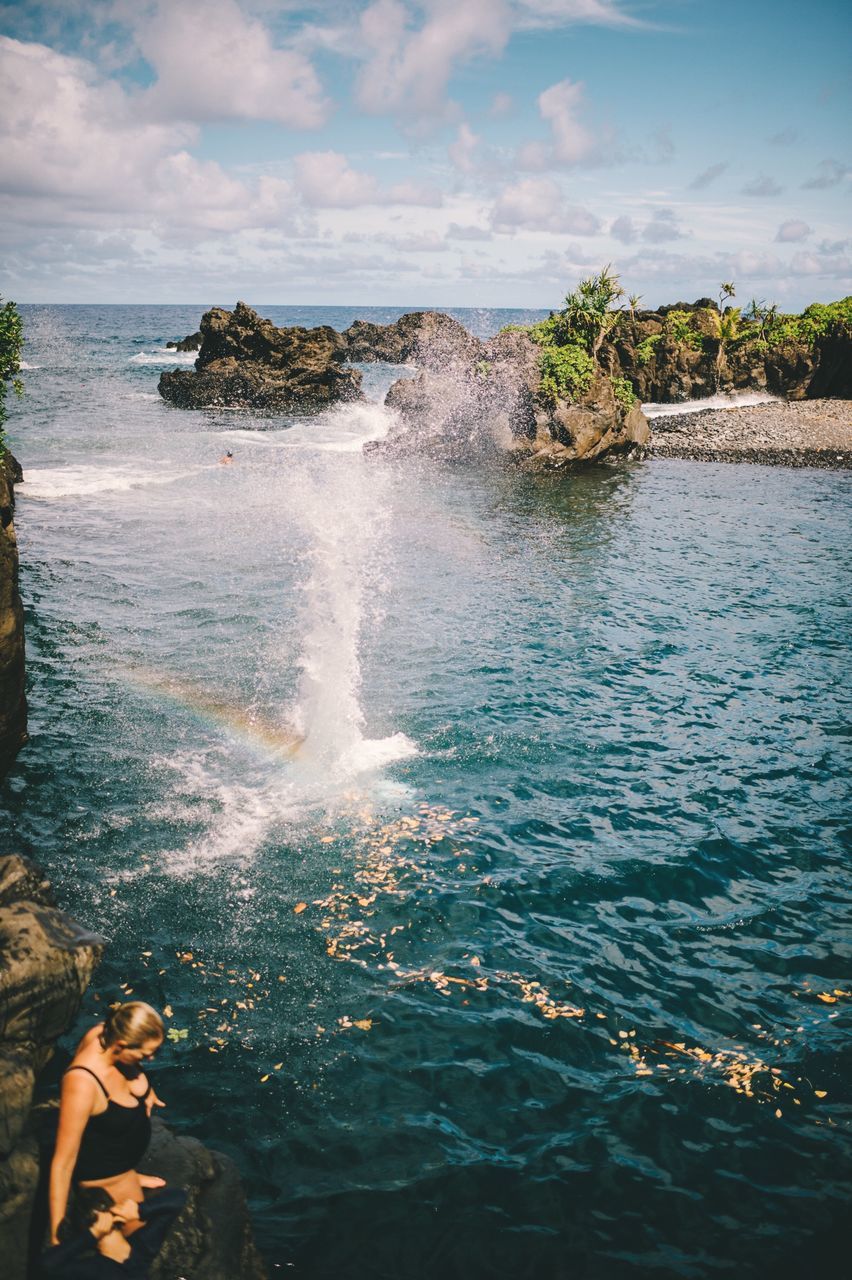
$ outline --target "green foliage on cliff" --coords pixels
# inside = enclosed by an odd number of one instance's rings
[[[662,333],[656,333],[648,336],[639,343],[636,348],[636,359],[638,364],[643,367],[648,365],[653,357],[656,348],[662,339]]]
[[[632,408],[637,399],[632,383],[627,377],[619,376],[612,376],[610,380],[616,400],[628,411]]]
[[[17,376],[20,371],[20,362],[23,345],[23,328],[21,319],[14,302],[8,301],[0,306],[0,458],[6,453],[7,445],[4,428],[7,414],[6,407],[6,395],[9,383],[18,396],[23,393],[23,386]]]
[[[539,395],[545,403],[555,404],[559,398],[572,402],[580,398],[590,386],[595,371],[595,361],[592,355],[576,344],[545,346],[538,360],[541,376]]]
[[[665,333],[670,340],[676,343],[696,350],[701,348],[702,344],[701,334],[694,327],[693,313],[681,310],[673,310],[666,315],[665,322]]]
[[[618,276],[611,272],[609,264],[599,274],[581,281],[575,290],[565,296],[563,308],[559,315],[564,331],[564,339],[579,344],[592,356],[596,355],[605,339],[621,318],[621,309],[614,310],[612,305],[624,296]]]

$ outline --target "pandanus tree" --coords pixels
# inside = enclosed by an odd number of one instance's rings
[[[618,278],[611,270],[609,263],[600,273],[580,282],[574,291],[566,295],[560,316],[569,341],[575,341],[584,347],[595,358],[602,344],[617,323],[621,314],[621,309],[613,309],[613,304],[625,295]]]

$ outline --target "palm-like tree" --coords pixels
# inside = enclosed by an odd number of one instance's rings
[[[719,306],[720,314],[723,310],[725,301],[729,298],[735,297],[735,287],[733,282],[724,282],[720,285],[719,302]]]
[[[600,273],[580,282],[576,289],[566,296],[561,314],[568,333],[581,341],[592,356],[596,356],[605,338],[619,318],[620,310],[612,310],[612,304],[625,295],[618,278],[611,270],[611,264],[607,264]]]

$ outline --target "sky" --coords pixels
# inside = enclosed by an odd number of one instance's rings
[[[404,0],[56,0],[52,3],[0,2],[0,294],[20,302],[208,303],[556,307],[577,281],[610,263],[643,306],[716,295],[721,281],[735,282],[738,302],[756,297],[790,311],[852,293],[852,93],[850,87],[852,5],[821,0]]]

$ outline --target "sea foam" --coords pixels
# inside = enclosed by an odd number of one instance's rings
[[[678,403],[662,403],[650,402],[642,405],[642,411],[649,420],[656,418],[694,413],[712,409],[729,409],[778,402],[780,397],[764,392],[740,392],[722,393],[703,399],[690,400]]]

